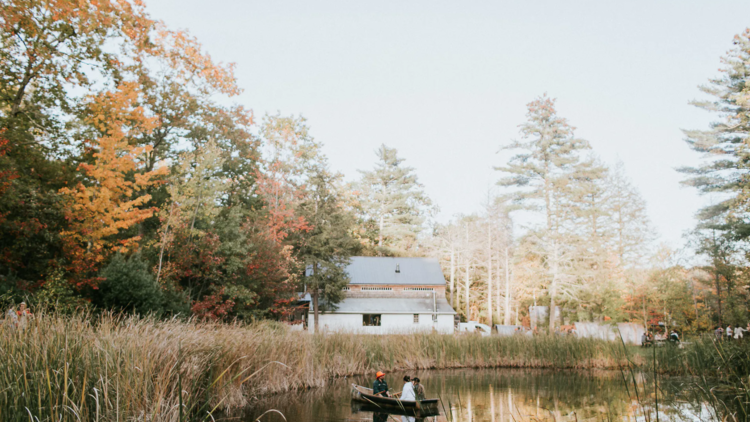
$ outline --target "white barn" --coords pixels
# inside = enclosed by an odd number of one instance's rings
[[[434,331],[445,334],[452,334],[454,330],[454,317],[456,313],[445,298],[446,282],[438,261],[428,258],[353,257],[347,269],[350,280],[344,300],[330,309],[321,311],[319,315],[319,327],[320,331],[349,332],[379,334],[425,332]],[[314,330],[314,314],[311,303],[308,328]]]

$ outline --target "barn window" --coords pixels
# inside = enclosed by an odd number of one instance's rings
[[[363,314],[363,326],[381,326],[381,315],[379,314]]]
[[[419,323],[419,314],[413,314],[413,321],[415,324]]]

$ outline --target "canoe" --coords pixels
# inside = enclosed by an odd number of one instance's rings
[[[410,408],[399,408],[389,405],[380,405],[357,401],[351,401],[351,410],[353,415],[362,412],[370,412],[377,415],[398,415],[416,417],[418,421],[421,418],[440,415],[438,405],[426,406],[420,409]]]
[[[405,400],[400,400],[397,398],[377,396],[373,394],[373,390],[369,388],[353,384],[351,385],[351,400],[385,409],[418,410],[427,410],[432,411],[436,410],[440,399],[428,399],[419,401]]]

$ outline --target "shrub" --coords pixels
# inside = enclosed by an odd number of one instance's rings
[[[134,255],[127,259],[121,254],[117,254],[105,268],[101,271],[100,276],[103,280],[99,286],[99,294],[101,305],[107,308],[140,314],[155,313],[160,314],[163,309],[164,296],[162,291],[148,270],[147,265],[138,254]]]

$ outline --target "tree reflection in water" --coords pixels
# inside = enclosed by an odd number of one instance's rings
[[[482,370],[451,370],[408,372],[420,377],[427,390],[427,396],[441,399],[438,416],[395,415],[352,405],[349,388],[350,384],[369,385],[372,381],[366,377],[356,377],[333,381],[329,387],[271,397],[261,401],[248,411],[247,420],[253,420],[266,409],[279,409],[287,419],[301,422],[386,421],[472,422],[569,421],[624,421],[645,420],[644,411],[651,415],[648,419],[655,420],[651,401],[653,386],[646,377],[637,378],[641,402],[635,400],[632,385],[626,389],[620,372],[595,372],[486,369]],[[660,379],[659,406],[660,420],[707,420],[705,405],[681,396],[680,379]],[[284,421],[279,415],[265,415],[264,422]],[[400,380],[405,373],[388,374],[388,381]]]

